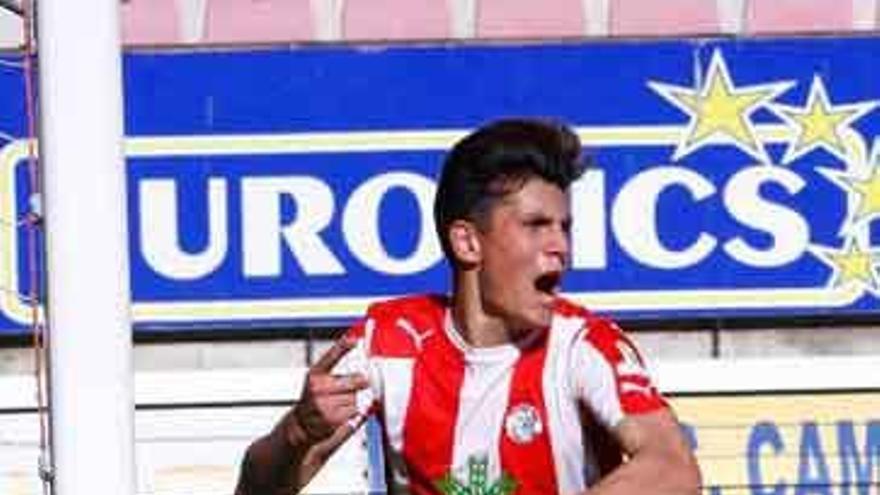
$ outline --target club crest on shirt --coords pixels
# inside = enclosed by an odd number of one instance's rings
[[[505,422],[505,431],[508,438],[513,442],[517,444],[525,444],[530,442],[543,432],[543,426],[540,417],[536,408],[532,404],[522,403],[511,408],[506,417]]]
[[[507,474],[502,472],[499,478],[492,480],[488,479],[489,463],[486,456],[471,456],[468,460],[465,472],[459,473],[462,475],[457,477],[450,470],[434,484],[443,495],[510,495],[517,489],[517,482]]]

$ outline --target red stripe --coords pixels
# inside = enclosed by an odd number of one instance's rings
[[[403,430],[403,451],[412,494],[438,494],[435,483],[451,470],[453,454],[455,429],[458,414],[460,393],[464,378],[464,362],[462,354],[448,339],[442,331],[438,338],[427,339],[423,351],[417,355],[414,367],[412,389]]]
[[[548,428],[548,417],[543,394],[543,370],[547,352],[546,342],[524,351],[517,363],[512,377],[511,388],[500,444],[502,470],[517,482],[516,495],[540,495],[558,493],[557,483]],[[511,413],[519,409],[536,411],[541,423],[541,432],[527,442],[519,443],[510,437],[506,423]]]
[[[353,324],[346,332],[344,338],[356,339],[360,339],[364,338],[365,334],[365,319],[360,319]]]
[[[373,305],[367,313],[375,326],[370,352],[372,356],[411,358],[416,356],[420,352],[419,345],[400,325],[400,320],[405,320],[409,326],[425,339],[431,339],[434,333],[438,334],[442,332],[446,308],[446,299],[440,296],[412,296]]]
[[[600,352],[607,361],[613,373],[622,411],[626,414],[637,414],[649,412],[667,407],[665,400],[651,383],[648,375],[632,374],[621,374],[619,365],[625,360],[621,350],[621,346],[630,349],[638,361],[638,366],[643,366],[643,360],[638,350],[632,343],[613,322],[599,318],[589,318],[587,322],[589,330],[585,335],[586,342]],[[624,382],[644,386],[640,391],[624,391],[622,387]]]

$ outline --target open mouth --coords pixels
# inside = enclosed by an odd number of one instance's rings
[[[535,281],[535,286],[536,290],[549,296],[555,296],[558,291],[561,281],[562,272],[556,271],[552,271],[541,274]]]

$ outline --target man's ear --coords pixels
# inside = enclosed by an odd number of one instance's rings
[[[452,222],[449,227],[448,231],[450,248],[456,260],[467,265],[472,265],[477,264],[482,260],[481,246],[476,225],[469,221],[460,219]]]

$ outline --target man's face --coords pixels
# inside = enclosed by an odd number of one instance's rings
[[[570,213],[568,195],[557,186],[540,178],[530,178],[520,189],[506,195],[492,207],[479,233],[482,256],[479,274],[480,289],[485,309],[494,316],[501,316],[513,331],[547,327],[550,323],[555,296],[559,288],[569,253]]]

